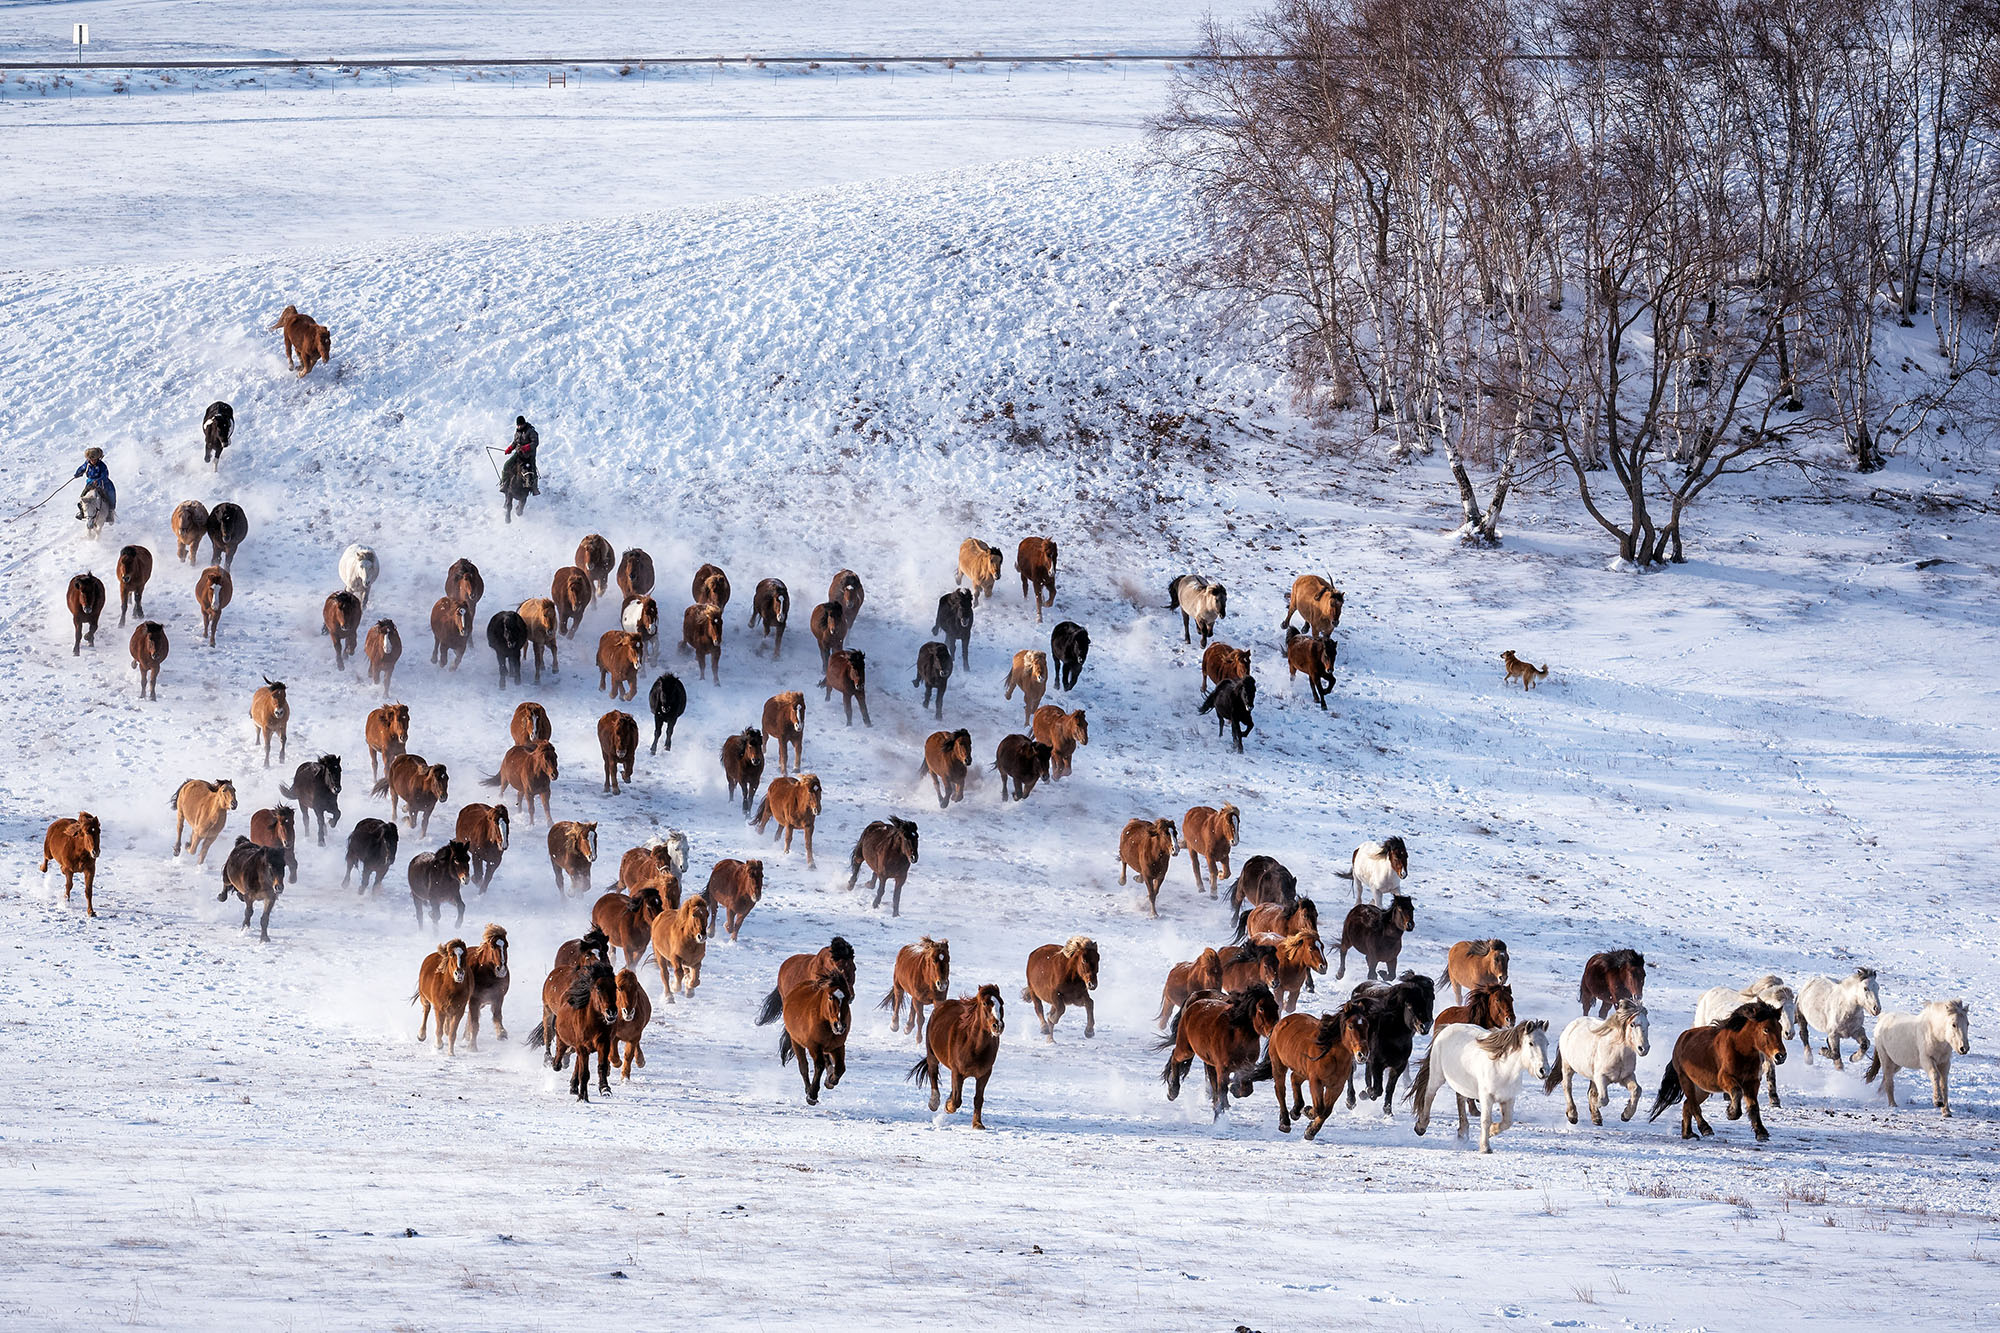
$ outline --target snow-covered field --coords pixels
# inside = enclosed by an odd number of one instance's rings
[[[121,485],[121,523],[93,546],[58,503],[1,529],[0,700],[15,750],[0,775],[0,1051],[0,1315],[9,1326],[530,1327],[574,1323],[576,1304],[735,1324],[1474,1327],[1513,1318],[1562,1327],[1962,1326],[1999,1320],[1992,793],[2000,783],[2000,553],[1991,514],[1903,496],[1994,498],[1992,456],[1959,439],[1870,481],[1773,477],[1735,486],[1699,512],[1690,565],[1644,579],[1605,569],[1603,541],[1555,494],[1521,497],[1499,553],[1460,550],[1438,477],[1324,449],[1284,412],[1284,390],[1172,292],[1180,202],[1129,148],[910,175],[900,159],[816,190],[757,188],[695,208],[445,236],[417,202],[391,206],[369,242],[218,262],[162,224],[161,263],[74,267],[52,231],[0,286],[0,480],[33,499],[101,444]],[[1768,1146],[1718,1115],[1715,1140],[1682,1144],[1673,1118],[1574,1129],[1536,1092],[1491,1158],[1365,1101],[1308,1144],[1278,1133],[1268,1085],[1212,1126],[1196,1092],[1166,1102],[1152,1023],[1166,966],[1226,937],[1228,918],[1174,865],[1155,921],[1116,873],[1122,822],[1229,799],[1244,809],[1243,855],[1277,855],[1337,922],[1352,845],[1394,831],[1410,840],[1418,921],[1404,964],[1434,973],[1454,939],[1504,936],[1522,1014],[1567,1022],[1585,955],[1629,945],[1653,960],[1648,1100],[1699,991],[1722,981],[1878,967],[1887,1009],[1960,994],[1972,1004],[1974,1053],[1955,1064],[1950,1122],[1906,1073],[1894,1112],[1857,1073],[1791,1058]],[[715,944],[694,1000],[656,1009],[647,1070],[585,1108],[516,1041],[449,1060],[416,1043],[410,986],[438,932],[412,926],[400,863],[379,900],[338,887],[346,828],[371,813],[361,722],[380,695],[332,664],[318,614],[349,541],[381,553],[374,609],[402,625],[413,750],[451,767],[453,813],[499,763],[514,702],[545,701],[565,763],[555,814],[600,822],[602,885],[622,851],[665,825],[690,832],[697,888],[717,857],[764,855],[768,890],[737,945]],[[1060,616],[1089,625],[1096,646],[1074,698],[1093,723],[1074,777],[1003,807],[991,775],[947,813],[911,775],[929,730],[906,673],[966,534],[1011,547],[1032,532],[1061,542]],[[594,607],[558,678],[500,691],[483,645],[452,675],[426,665],[428,609],[452,558],[481,565],[489,610],[540,595],[586,531],[653,553],[668,622],[705,559],[735,581],[719,688],[665,646],[693,699],[671,755],[645,756],[625,796],[599,795],[591,646],[613,615]],[[917,1050],[862,1007],[847,1080],[812,1110],[752,1014],[782,957],[850,938],[872,1002],[901,943],[948,935],[957,988],[999,981],[1010,1019],[983,1133],[930,1113],[904,1075]],[[846,729],[812,690],[805,752],[828,792],[816,872],[754,835],[725,796],[715,750],[776,692],[818,680],[804,613],[840,566],[862,574],[875,727]],[[233,777],[243,796],[226,842],[305,757],[345,756],[344,822],[278,906],[267,946],[216,901],[217,871],[173,862],[170,794],[184,777]],[[1230,584],[1226,639],[1252,648],[1264,695],[1244,756],[1193,715],[1199,666],[1162,607],[1168,578],[1198,568]],[[559,899],[536,830],[517,822],[514,850],[463,930],[502,922],[516,945],[510,1030],[526,1035],[547,957],[586,923],[591,898]],[[146,606],[173,637],[157,703],[139,703],[119,628],[73,659],[62,586],[136,540],[158,559]],[[167,514],[188,497],[242,502],[253,524],[215,651],[194,644],[193,570],[173,562]],[[1005,580],[945,706],[984,757],[1021,716],[999,693],[1006,656],[1047,636]],[[1348,593],[1334,711],[1285,682],[1276,627],[1294,573],[1331,572]],[[1084,931],[1105,954],[1097,1038],[1072,1015],[1046,1044],[1018,992],[1028,950]],[[889,812],[920,823],[924,851],[895,921],[843,887],[854,834]],[[106,824],[95,922],[34,870],[46,821],[88,807]],[[503,527],[486,453],[521,410],[541,427],[548,484],[525,522]],[[288,300],[332,325],[332,367],[294,380],[265,326]],[[245,710],[261,674],[291,685],[292,762],[263,769]],[[741,620],[762,575],[787,580],[798,612],[783,660],[758,653]],[[199,465],[201,407],[233,401],[238,437],[216,477]],[[1496,659],[1509,646],[1554,670],[1533,695],[1503,688]],[[301,201],[284,199],[272,223],[310,248]]]

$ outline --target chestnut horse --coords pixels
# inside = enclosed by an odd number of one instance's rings
[[[728,799],[735,799],[740,788],[743,815],[749,816],[765,764],[765,735],[753,726],[725,739],[722,745],[720,758],[726,781]]]
[[[456,820],[455,838],[467,844],[471,857],[471,879],[483,894],[490,885],[508,847],[510,831],[510,818],[505,804],[472,803],[461,807]]]
[[[215,647],[221,614],[233,598],[233,579],[228,571],[219,566],[210,565],[204,570],[197,580],[195,596],[202,624],[201,636],[211,647]]]
[[[774,640],[770,651],[774,660],[781,656],[782,643],[789,615],[789,592],[783,581],[775,578],[766,578],[759,581],[754,592],[749,628],[757,628],[761,625],[763,637]]]
[[[620,794],[623,783],[631,783],[635,765],[639,733],[636,721],[630,714],[619,710],[613,710],[602,715],[596,725],[604,767],[604,793]],[[620,773],[622,765],[622,783]]]
[[[371,711],[365,721],[364,732],[371,759],[371,778],[380,778],[380,765],[390,762],[407,751],[410,722],[409,707],[404,704],[386,704]]]
[[[459,1029],[471,1002],[475,984],[467,961],[467,947],[462,939],[454,939],[441,944],[424,958],[420,966],[417,986],[410,1003],[422,1003],[422,1014],[417,1041],[424,1041],[434,1011],[436,1016],[435,1048],[443,1051],[449,1033],[449,1054],[455,1056]]]
[[[1211,947],[1205,948],[1195,960],[1176,963],[1170,969],[1163,989],[1161,1006],[1156,1026],[1163,1030],[1168,1027],[1174,1014],[1185,1002],[1189,995],[1201,991],[1220,991],[1223,987],[1222,963],[1218,951]]]
[[[773,838],[782,838],[784,850],[789,853],[794,832],[801,832],[809,869],[816,868],[813,850],[813,836],[816,820],[822,809],[823,792],[820,780],[815,774],[806,773],[793,777],[781,777],[772,781],[759,801],[751,822],[761,835],[775,818],[779,827]]]
[[[323,621],[322,632],[330,638],[334,650],[336,670],[344,670],[348,658],[356,654],[362,609],[361,599],[344,588],[328,595],[323,605]]]
[[[1094,1037],[1094,1002],[1091,995],[1097,989],[1100,973],[1099,947],[1093,939],[1078,935],[1061,944],[1046,944],[1031,951],[1026,968],[1026,984],[1021,999],[1032,1003],[1040,1029],[1052,1045],[1054,1028],[1069,1005],[1081,1007],[1085,1015],[1085,1038]]]
[[[1308,978],[1315,973],[1323,975],[1326,969],[1326,961],[1322,943],[1316,929],[1304,929],[1285,935],[1271,934],[1253,938],[1256,942],[1273,948],[1273,989],[1283,1011],[1289,1014],[1297,1008],[1299,996]]]
[[[384,618],[377,621],[371,626],[363,641],[362,648],[369,665],[369,680],[371,684],[380,683],[385,696],[390,692],[394,673],[404,650],[398,628],[393,620]]]
[[[1032,586],[1037,623],[1041,623],[1044,606],[1053,607],[1056,594],[1056,571],[1058,560],[1058,548],[1054,541],[1044,537],[1023,538],[1017,547],[1016,568],[1020,578],[1023,598],[1029,597]]]
[[[515,745],[531,745],[537,741],[552,740],[552,725],[544,705],[534,701],[525,701],[517,705],[510,720],[510,737]]]
[[[823,671],[833,652],[840,650],[844,645],[846,628],[846,612],[840,602],[830,601],[816,606],[809,616],[809,629],[821,650]]]
[[[1119,840],[1120,884],[1126,884],[1128,872],[1136,873],[1147,891],[1149,914],[1157,918],[1157,896],[1175,854],[1182,847],[1174,821],[1163,818],[1151,821],[1134,818],[1124,826]]]
[[[634,966],[642,960],[651,942],[652,923],[666,908],[657,887],[644,886],[629,894],[615,890],[600,897],[592,908],[591,924],[605,933],[611,947],[623,950],[627,966]]]
[[[257,740],[263,744],[265,768],[270,766],[269,746],[274,735],[280,744],[279,763],[284,761],[288,744],[289,707],[286,687],[283,682],[273,682],[266,675],[264,685],[253,694],[250,712]]]
[[[781,776],[802,768],[802,749],[803,729],[806,713],[806,702],[802,692],[794,690],[773,695],[764,704],[762,716],[762,733],[767,745],[775,745],[779,755]],[[786,763],[788,748],[790,752],[790,764]]]
[[[823,689],[823,702],[829,701],[835,691],[842,693],[845,724],[851,726],[855,707],[858,702],[865,726],[873,727],[866,700],[866,656],[858,649],[843,649],[830,655],[825,674],[818,683]]]
[[[80,655],[80,649],[87,643],[94,648],[94,638],[105,604],[105,589],[102,581],[91,572],[74,575],[69,583],[66,596],[66,605],[72,617],[75,634],[73,644],[73,656]]]
[[[1490,983],[1504,983],[1508,981],[1510,959],[1506,943],[1498,938],[1455,942],[1449,949],[1445,968],[1437,975],[1436,984],[1440,989],[1449,982],[1461,1004],[1467,991],[1479,985]]]
[[[74,817],[54,820],[46,831],[39,873],[46,874],[52,860],[64,875],[64,903],[71,901],[75,877],[82,873],[87,917],[94,917],[94,879],[98,859],[101,854],[101,825],[96,815],[86,811]]]
[[[719,610],[725,610],[731,595],[731,586],[725,572],[719,567],[711,563],[704,563],[694,573],[691,586],[691,595],[695,603],[713,605]]]
[[[782,998],[784,1030],[779,1043],[780,1064],[790,1062],[795,1054],[809,1105],[816,1105],[822,1082],[829,1089],[837,1086],[845,1072],[845,1044],[851,1025],[852,984],[843,976],[834,971],[802,982]]]
[[[655,573],[654,564],[649,554],[637,547],[626,550],[621,556],[616,568],[616,579],[623,599],[651,594],[655,583]]]
[[[1267,1059],[1252,1073],[1251,1082],[1270,1076],[1278,1103],[1280,1131],[1290,1133],[1294,1117],[1305,1118],[1304,1090],[1309,1086],[1312,1094],[1312,1113],[1303,1138],[1312,1142],[1338,1102],[1339,1090],[1350,1087],[1355,1056],[1366,1047],[1367,1021],[1365,1014],[1351,1014],[1344,1009],[1323,1015],[1291,1014],[1281,1019],[1270,1032]],[[1289,1078],[1290,1098],[1286,1096]]]
[[[891,816],[888,820],[871,822],[863,831],[851,855],[849,891],[854,888],[864,862],[871,873],[871,886],[876,892],[870,909],[879,908],[888,886],[893,880],[892,917],[900,916],[900,899],[910,867],[918,861],[919,833],[914,822]]]
[[[892,985],[877,1007],[890,1010],[892,1015],[892,1032],[902,1030],[916,1033],[921,1041],[925,1023],[925,1007],[943,1004],[948,995],[950,967],[949,941],[925,936],[917,944],[904,946],[898,953],[892,975]],[[906,997],[912,1011],[906,1028],[902,1023],[902,1006]]]
[[[839,605],[842,609],[842,621],[843,631],[851,628],[865,602],[865,592],[861,581],[852,570],[843,569],[838,571],[831,581],[827,593],[828,602]]]
[[[621,1082],[629,1082],[633,1067],[644,1068],[646,1061],[640,1042],[652,1015],[651,1001],[636,973],[629,967],[618,971],[615,980],[617,1000],[616,1018],[611,1027],[611,1059],[619,1065]]]
[[[1196,806],[1186,811],[1180,826],[1181,838],[1189,856],[1197,890],[1202,886],[1202,861],[1208,863],[1208,880],[1212,899],[1218,897],[1220,877],[1231,875],[1230,853],[1240,840],[1242,814],[1234,804],[1224,803],[1219,809],[1207,806]]]
[[[434,603],[429,620],[434,639],[434,648],[429,660],[439,667],[457,670],[472,639],[473,609],[468,603],[448,598],[440,598]]]
[[[590,888],[590,871],[598,853],[597,822],[583,823],[565,820],[550,824],[547,835],[547,848],[559,896],[566,897],[570,892],[587,893]]]
[[[974,1081],[972,1128],[984,1130],[983,1105],[987,1083],[995,1064],[1004,1028],[1004,1003],[998,985],[983,984],[975,996],[943,1000],[938,1003],[924,1037],[925,1055],[908,1072],[910,1082],[930,1081],[929,1110],[937,1112],[940,1098],[939,1072],[942,1067],[952,1073],[952,1090],[944,1111],[955,1114],[961,1107],[963,1086],[968,1078]]]
[[[618,1017],[618,996],[615,976],[608,964],[596,963],[578,970],[547,1019],[554,1041],[553,1066],[559,1069],[571,1051],[577,1055],[568,1090],[579,1100],[589,1102],[590,1057],[593,1052],[598,1056],[598,1084],[600,1093],[609,1095],[609,1068],[612,1062],[612,1032]]]
[[[1455,1023],[1476,1025],[1491,1030],[1513,1026],[1517,1021],[1511,986],[1501,981],[1487,981],[1474,986],[1465,995],[1463,1003],[1448,1007],[1436,1013],[1433,1026],[1440,1027]]]
[[[1031,733],[1036,740],[1049,744],[1051,748],[1051,780],[1072,775],[1074,754],[1078,747],[1089,745],[1088,719],[1083,709],[1066,711],[1055,705],[1042,705],[1035,710],[1031,720]]]
[[[467,951],[467,963],[473,974],[474,990],[469,1009],[469,1046],[476,1051],[481,1007],[490,1010],[496,1036],[503,1041],[507,1036],[502,1017],[504,1001],[511,983],[507,934],[503,927],[490,923],[484,927],[481,943]]]
[[[199,545],[206,537],[208,529],[208,507],[199,501],[189,500],[178,504],[170,516],[170,527],[175,538],[177,559],[195,564]]]
[[[384,776],[374,784],[370,794],[377,796],[387,795],[391,802],[391,820],[395,821],[400,803],[403,822],[427,837],[429,820],[439,804],[448,798],[449,774],[446,765],[429,763],[421,756],[405,752],[389,761]]]
[[[1170,1053],[1160,1079],[1166,1084],[1169,1100],[1177,1100],[1183,1080],[1197,1057],[1204,1065],[1214,1119],[1225,1110],[1232,1089],[1239,1097],[1250,1095],[1250,1078],[1257,1067],[1261,1044],[1280,1020],[1278,1004],[1270,989],[1260,983],[1235,996],[1203,991],[1190,996],[1157,1048]]]
[[[784,997],[800,985],[824,976],[837,975],[845,979],[851,993],[856,983],[856,965],[852,945],[842,937],[834,936],[828,945],[815,953],[790,955],[780,965],[775,986],[766,996],[755,1023],[764,1027],[781,1017]]]
[[[1692,1139],[1696,1128],[1704,1137],[1714,1133],[1700,1107],[1711,1092],[1726,1096],[1730,1120],[1746,1113],[1759,1142],[1768,1140],[1757,1097],[1765,1061],[1782,1065],[1786,1057],[1779,1009],[1761,1002],[1751,1002],[1715,1024],[1685,1030],[1677,1040],[1648,1119],[1654,1121],[1677,1100],[1682,1103],[1681,1138]]]
[[[708,899],[698,894],[685,898],[678,910],[663,912],[655,918],[652,928],[652,944],[667,1003],[673,1003],[676,988],[689,997],[698,986],[712,923],[712,909]]]
[[[927,773],[931,778],[942,810],[955,801],[963,801],[966,777],[972,761],[972,743],[968,730],[960,729],[953,732],[935,731],[926,740],[923,760],[917,774],[919,782]]]
[[[552,580],[550,598],[556,610],[558,632],[565,638],[573,639],[591,601],[591,576],[582,569],[575,566],[566,566],[556,572]]]
[[[638,677],[644,661],[643,644],[637,635],[620,630],[609,630],[600,636],[596,659],[600,674],[599,690],[607,690],[612,701],[635,698],[638,690]]]
[[[541,798],[544,820],[552,819],[549,804],[550,786],[559,776],[558,757],[554,746],[546,739],[526,745],[518,744],[508,750],[497,773],[481,780],[480,786],[493,789],[513,789],[516,794],[516,810],[526,809],[530,825],[534,823],[534,799]]]
[[[532,649],[534,657],[534,682],[540,684],[546,652],[551,673],[559,673],[559,619],[554,602],[548,598],[530,598],[520,603],[517,612],[528,633],[528,644]]]
[[[139,696],[157,701],[157,685],[161,663],[169,656],[170,646],[165,629],[158,622],[144,621],[135,628],[128,645],[134,668],[139,672]]]
[[[205,864],[207,854],[225,827],[228,811],[237,808],[237,796],[232,781],[225,779],[210,781],[190,779],[179,785],[169,805],[176,810],[176,837],[174,856],[179,857],[183,843],[183,830],[187,833],[186,846],[199,864]]]
[[[682,648],[696,656],[698,681],[706,676],[719,686],[719,668],[723,634],[723,612],[713,604],[699,602],[684,609]]]
[[[731,858],[716,861],[703,893],[722,915],[725,930],[732,943],[736,941],[741,927],[751,910],[761,901],[764,883],[764,865],[760,859],[744,861]]]
[[[144,619],[143,594],[153,572],[153,558],[148,548],[141,545],[127,545],[122,548],[117,558],[115,570],[121,593],[120,627],[126,625],[128,613]]]
[[[617,562],[617,555],[610,542],[603,536],[593,533],[580,540],[574,556],[574,567],[586,573],[597,594],[601,595],[607,591],[608,583]]]
[[[250,833],[251,840],[261,846],[279,849],[285,853],[289,882],[296,883],[298,876],[295,818],[292,807],[282,804],[274,808],[256,810],[252,815]]]

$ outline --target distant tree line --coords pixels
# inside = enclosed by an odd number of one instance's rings
[[[1467,539],[1493,541],[1509,490],[1528,476],[1565,475],[1626,559],[1645,566],[1682,559],[1682,515],[1719,478],[1798,457],[1811,443],[1838,440],[1856,469],[1872,471],[1932,415],[1961,376],[1994,368],[1991,256],[2000,221],[2000,0],[1282,0],[1243,25],[1209,28],[1202,53],[1180,70],[1154,137],[1159,154],[1192,190],[1200,235],[1189,277],[1254,309],[1277,336],[1302,406],[1366,409],[1399,453],[1442,453],[1455,482]],[[1904,375],[1883,334],[1901,324],[1935,361],[1932,375]]]

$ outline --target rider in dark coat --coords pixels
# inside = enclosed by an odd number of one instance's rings
[[[506,494],[518,469],[525,469],[530,495],[539,495],[539,477],[536,453],[539,443],[539,434],[524,416],[517,416],[515,433],[512,442],[505,451],[508,459],[503,466],[501,490]]]
[[[110,516],[114,518],[117,505],[115,487],[103,458],[103,450],[94,447],[86,450],[85,461],[72,476],[86,478],[86,490],[95,487],[103,498],[110,510]],[[76,509],[79,521],[85,517],[80,498]]]

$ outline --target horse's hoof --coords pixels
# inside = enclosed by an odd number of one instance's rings
[[[1566,1116],[1568,1123],[1574,1125],[1578,1123],[1578,1114],[1573,1110],[1566,1112]]]

